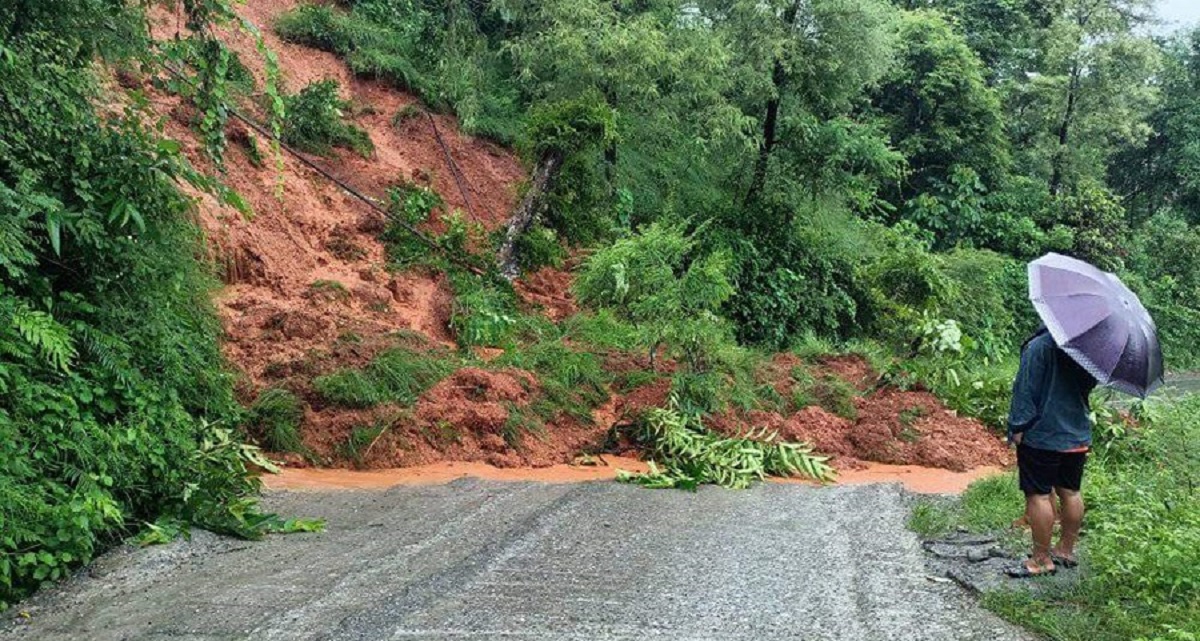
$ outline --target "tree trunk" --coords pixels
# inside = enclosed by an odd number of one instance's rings
[[[1077,64],[1072,67],[1068,91],[1066,109],[1058,130],[1058,143],[1053,160],[1053,171],[1050,183],[1050,193],[1055,196],[1059,195],[1062,189],[1064,178],[1064,168],[1070,140],[1070,130],[1077,104],[1080,76],[1081,75]]]
[[[615,201],[618,156],[617,135],[612,136],[604,150],[606,193],[611,203]],[[614,91],[607,87],[602,91],[606,101],[615,115],[618,105],[618,98]],[[619,6],[614,8],[619,12]]]
[[[775,145],[779,111],[783,90],[787,80],[787,74],[782,60],[777,57],[774,61],[772,76],[774,95],[767,102],[763,126],[763,133],[750,186],[746,198],[747,204],[756,199],[764,187],[771,154]],[[798,14],[801,0],[796,0],[785,12],[782,19],[788,32],[792,29]]]
[[[508,280],[513,280],[519,275],[518,260],[516,245],[521,236],[530,228],[544,204],[544,196],[552,189],[561,169],[564,160],[563,153],[552,150],[543,153],[533,169],[529,188],[509,219],[504,240],[498,252],[497,263],[501,274]]]
[[[614,137],[609,143],[604,151],[605,169],[608,195],[611,199],[616,192],[617,170],[618,154],[617,143]]]

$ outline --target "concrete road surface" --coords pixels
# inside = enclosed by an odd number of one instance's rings
[[[0,639],[127,641],[491,639],[956,640],[1006,640],[1031,638],[982,610],[954,585],[931,581],[916,538],[905,529],[906,499],[897,485],[819,488],[770,483],[745,492],[706,488],[697,493],[649,490],[610,482],[564,485],[463,480],[440,486],[400,487],[385,491],[269,494],[267,505],[288,515],[324,516],[330,525],[325,533],[276,536],[255,544],[199,533],[189,542],[111,552],[74,580],[4,614],[29,613],[28,623],[0,625]]]

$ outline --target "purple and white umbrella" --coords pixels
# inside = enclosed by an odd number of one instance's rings
[[[1028,264],[1030,300],[1058,346],[1097,379],[1099,383],[1144,398],[1163,382],[1163,359],[1154,321],[1136,296],[1114,274],[1103,271],[1086,262],[1052,252]]]

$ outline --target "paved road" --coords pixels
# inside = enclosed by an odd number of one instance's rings
[[[19,607],[32,613],[31,623],[0,631],[0,639],[127,641],[492,639],[955,640],[1012,640],[1029,638],[982,610],[955,586],[929,580],[917,539],[905,530],[906,499],[897,485],[822,488],[771,484],[740,492],[706,488],[697,493],[654,491],[613,483],[555,485],[464,480],[441,486],[405,487],[376,492],[280,493],[267,497],[271,507],[288,513],[322,516],[330,521],[326,533],[279,536],[255,544],[199,533],[192,541],[138,550],[124,549],[103,557],[88,573]]]

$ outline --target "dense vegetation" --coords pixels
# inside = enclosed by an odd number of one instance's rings
[[[217,344],[219,326],[207,300],[212,284],[189,200],[178,190],[180,181],[223,194],[180,155],[180,145],[163,137],[143,96],[119,100],[104,91],[102,64],[132,68],[169,61],[189,65],[195,100],[209,129],[223,136],[220,103],[224,74],[205,72],[227,56],[204,34],[203,25],[227,19],[222,2],[186,3],[196,36],[170,53],[152,54],[139,3],[81,1],[60,3],[18,2],[0,17],[0,609],[45,579],[56,579],[121,537],[143,529],[147,539],[163,538],[188,523],[252,538],[267,531],[311,526],[259,513],[253,501],[258,481],[247,476],[247,464],[269,465],[234,432],[240,413]]]

